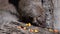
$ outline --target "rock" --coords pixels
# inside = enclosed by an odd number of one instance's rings
[[[4,24],[8,24],[8,23],[13,21],[13,22],[18,20],[17,16],[10,13],[10,11],[4,10],[0,10],[0,27],[3,27]]]
[[[14,5],[9,3],[9,0],[0,0],[0,9],[3,10],[9,10],[10,12],[18,15],[17,11]]]

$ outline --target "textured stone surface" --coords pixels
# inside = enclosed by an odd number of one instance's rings
[[[55,19],[54,28],[59,30],[60,32],[60,0],[53,0],[54,4],[54,13]]]
[[[0,9],[4,10],[8,10],[12,12],[13,13],[18,14],[16,9],[14,5],[9,3],[9,0],[0,0]]]

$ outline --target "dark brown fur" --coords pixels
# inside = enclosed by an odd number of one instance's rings
[[[19,3],[19,11],[21,16],[24,17],[22,16],[28,17],[32,17],[33,18],[33,22],[31,23],[34,23],[38,25],[39,27],[42,23],[42,25],[46,25],[45,22],[45,12],[42,6],[41,0],[20,0]],[[39,21],[39,22],[38,23],[38,21]]]

